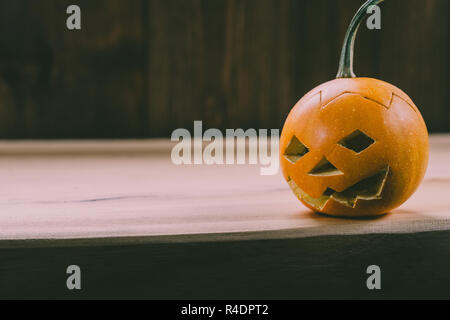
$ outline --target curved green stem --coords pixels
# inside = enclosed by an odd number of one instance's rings
[[[362,5],[353,18],[350,24],[345,37],[340,59],[339,67],[338,72],[336,78],[355,78],[356,76],[353,71],[353,63],[354,45],[357,32],[361,23],[367,12],[367,10],[370,6],[377,5],[385,0],[368,0]]]

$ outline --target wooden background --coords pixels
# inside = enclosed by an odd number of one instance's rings
[[[349,20],[363,0],[190,0],[0,0],[0,138],[100,138],[165,137],[178,127],[192,128],[194,120],[204,120],[204,127],[233,128],[279,128],[293,104],[305,93],[317,85],[335,77],[342,40]],[[446,132],[450,130],[449,94],[450,90],[449,41],[449,0],[388,0],[382,6],[382,31],[372,31],[362,28],[357,43],[355,72],[360,76],[377,77],[397,85],[409,94],[420,108],[431,132]],[[82,31],[70,31],[65,28],[66,9],[69,4],[78,4],[82,11]]]

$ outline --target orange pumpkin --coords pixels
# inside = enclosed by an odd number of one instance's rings
[[[357,78],[352,71],[354,41],[356,32],[368,6],[382,2],[379,0],[369,0],[360,9],[352,21],[345,40],[337,79],[318,86],[303,97],[294,107],[286,120],[280,140],[281,166],[284,176],[292,190],[305,205],[315,211],[335,216],[357,217],[378,215],[386,213],[402,204],[414,193],[424,176],[428,160],[428,132],[420,112],[409,97],[404,92],[392,85],[377,79],[365,78]]]

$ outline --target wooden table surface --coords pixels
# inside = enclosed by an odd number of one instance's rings
[[[175,166],[170,159],[170,149],[172,143],[164,141],[98,142],[0,142],[0,176],[4,182],[0,186],[0,240],[35,239],[52,239],[142,237],[165,235],[223,234],[240,233],[233,237],[246,237],[252,232],[289,230],[289,232],[276,232],[273,236],[295,233],[297,237],[324,234],[341,234],[395,232],[411,232],[450,229],[450,172],[448,165],[450,158],[450,137],[434,135],[431,139],[431,152],[428,172],[421,186],[411,199],[391,214],[377,219],[365,220],[347,220],[321,216],[309,211],[297,200],[280,174],[272,176],[260,176],[259,166],[241,165],[216,166],[198,165]]]
[[[90,297],[120,297],[187,298],[198,297],[235,298],[328,297],[351,296],[366,297],[366,293],[351,275],[363,269],[365,263],[380,261],[396,269],[389,276],[401,279],[401,290],[394,286],[388,291],[391,297],[403,297],[410,292],[414,297],[435,292],[439,297],[446,296],[448,290],[431,285],[444,282],[440,275],[432,273],[449,268],[450,240],[450,136],[437,135],[430,138],[431,152],[428,172],[420,188],[409,201],[388,215],[376,219],[356,220],[331,218],[312,213],[299,203],[280,174],[272,176],[260,176],[258,166],[209,166],[205,165],[175,166],[170,159],[171,143],[164,140],[112,142],[0,142],[0,151],[0,247],[3,259],[0,265],[0,293],[4,296],[58,297],[67,294],[53,276],[66,264],[78,262],[89,266],[102,284],[88,292]],[[410,268],[413,260],[416,267],[413,277],[431,272],[431,284],[409,288],[404,270]],[[154,271],[151,280],[153,290],[133,282],[133,274],[142,268]],[[120,293],[108,286],[107,274],[115,274],[127,269]],[[331,286],[324,265],[340,270],[339,284],[329,289],[325,295],[318,288]],[[185,265],[187,274],[172,284],[173,272],[180,273],[179,265]],[[339,292],[339,285],[355,282],[352,291]],[[211,290],[211,281],[222,283],[222,290]],[[43,285],[44,279],[47,290],[40,291],[29,284]],[[108,264],[119,263],[114,271],[105,271]],[[212,274],[212,269],[221,271],[221,276]],[[297,281],[303,290],[291,287]],[[36,272],[41,274],[41,280],[36,280]],[[321,251],[327,254],[310,257]],[[247,289],[231,287],[232,283]],[[124,266],[135,259],[138,263]],[[358,280],[366,275],[359,273]],[[258,285],[262,280],[267,286]]]

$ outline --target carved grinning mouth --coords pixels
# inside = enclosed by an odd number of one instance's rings
[[[328,201],[331,199],[343,205],[354,209],[358,200],[376,200],[381,199],[381,195],[384,188],[387,177],[390,170],[389,165],[386,168],[371,176],[360,181],[341,192],[337,192],[328,187],[323,195],[317,198],[311,196],[304,191],[289,177],[288,180],[288,184],[297,196],[299,198],[318,210],[323,209]]]

